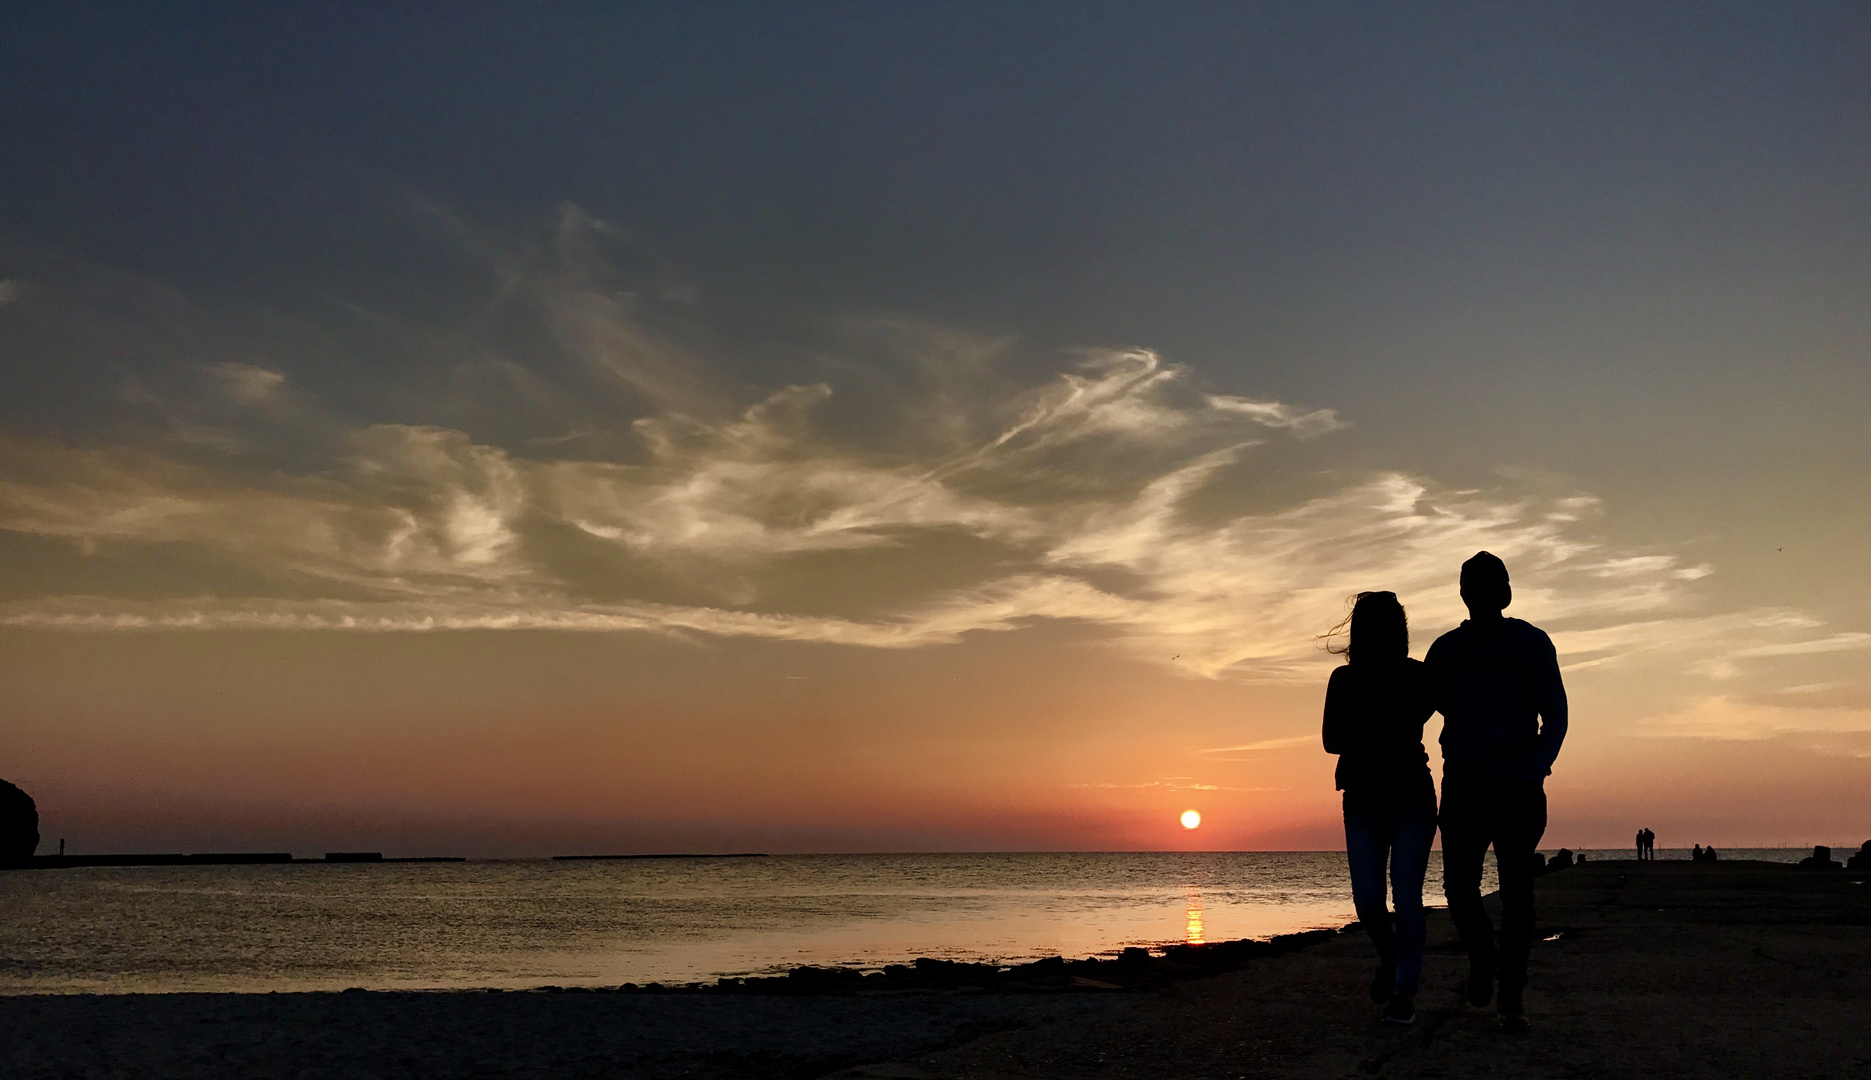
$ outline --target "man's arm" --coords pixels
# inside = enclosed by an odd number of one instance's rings
[[[1568,728],[1569,715],[1568,702],[1556,656],[1555,648],[1546,634],[1542,631],[1539,638],[1540,654],[1536,669],[1536,693],[1541,723],[1538,746],[1529,779],[1539,779],[1549,775],[1560,750]]]

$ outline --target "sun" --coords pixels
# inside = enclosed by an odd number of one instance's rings
[[[1197,811],[1192,809],[1186,811],[1181,814],[1180,821],[1183,828],[1192,830],[1198,828],[1201,823],[1201,814]]]

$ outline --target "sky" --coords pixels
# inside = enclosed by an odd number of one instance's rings
[[[1871,10],[1852,4],[1251,5],[963,4],[53,6],[9,12],[0,39],[0,773],[36,796],[46,838],[77,851],[381,849],[393,854],[538,855],[575,852],[1337,848],[1343,839],[1318,717],[1333,657],[1320,643],[1359,589],[1394,589],[1409,610],[1414,655],[1460,621],[1459,563],[1486,548],[1511,568],[1515,614],[1552,633],[1571,697],[1572,729],[1550,782],[1549,847],[1623,847],[1646,824],[1664,846],[1857,844],[1871,827],[1871,122]]]

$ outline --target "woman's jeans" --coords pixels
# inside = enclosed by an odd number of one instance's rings
[[[1426,935],[1422,893],[1429,853],[1436,831],[1436,812],[1428,806],[1399,809],[1355,809],[1347,805],[1344,815],[1348,860],[1355,908],[1361,924],[1370,935],[1383,965],[1395,967],[1395,991],[1414,995],[1418,989]],[[1386,865],[1397,916],[1394,931],[1385,897]]]

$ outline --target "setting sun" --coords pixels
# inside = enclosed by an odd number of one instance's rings
[[[1180,818],[1181,825],[1186,829],[1194,829],[1200,826],[1201,822],[1201,814],[1197,811],[1192,809],[1183,812]]]

